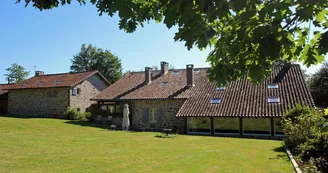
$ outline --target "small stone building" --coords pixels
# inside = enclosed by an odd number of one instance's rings
[[[110,84],[98,71],[94,71],[78,73],[46,74],[40,71],[37,71],[35,76],[22,82],[12,85],[8,91],[8,112],[11,114],[41,116],[61,116],[66,112],[69,107],[78,109],[78,111],[84,112],[89,110],[94,101],[89,100],[92,98],[110,85]]]
[[[155,72],[150,68],[146,67],[144,72],[135,72],[129,73],[96,96],[93,100],[97,101],[100,107],[99,115],[109,116],[113,124],[120,126],[122,119],[122,105],[128,103],[130,107],[130,119],[132,128],[138,130],[158,130],[164,128],[172,128],[182,133],[195,134],[222,135],[278,136],[282,134],[280,120],[284,112],[297,104],[302,104],[314,107],[313,101],[301,70],[300,66],[295,64],[287,64],[273,67],[273,71],[269,78],[257,85],[253,85],[248,81],[246,76],[239,80],[228,83],[226,86],[218,87],[215,82],[209,82],[207,75],[208,68],[196,68],[192,65],[187,65],[185,69],[180,69],[168,70],[168,63],[161,61],[161,69]]]

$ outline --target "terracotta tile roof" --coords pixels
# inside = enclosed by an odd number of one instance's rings
[[[152,82],[148,85],[144,83],[145,79],[145,72],[134,72],[127,74],[122,78],[107,88],[94,99],[101,100],[132,99],[162,99],[175,98],[182,92],[187,89],[186,86],[186,70],[169,70],[167,74],[161,77],[160,71],[153,71]],[[173,71],[177,71],[180,72],[176,75],[172,75]],[[161,86],[161,83],[166,83],[167,81],[167,86]]]
[[[9,89],[27,89],[46,88],[67,87],[71,87],[96,74],[100,75],[103,79],[105,82],[110,83],[97,71],[89,71],[91,72],[71,73],[51,74],[42,75],[33,77],[16,84],[12,85]]]
[[[171,69],[166,75],[162,76],[156,71],[152,83],[145,85],[144,82],[145,76],[143,72],[130,73],[106,89],[95,98],[95,100],[146,99],[186,99],[177,116],[211,116],[256,117],[280,117],[286,109],[293,106],[297,103],[305,104],[314,107],[313,101],[305,81],[299,65],[292,65],[287,67],[275,67],[270,77],[262,83],[257,85],[253,85],[248,81],[246,76],[240,80],[231,82],[227,85],[223,91],[216,90],[216,83],[209,82],[207,76],[207,68],[200,68],[198,73],[194,73],[195,81],[195,86],[190,88],[186,87],[186,70],[180,70],[179,76],[173,75]],[[279,103],[268,103],[268,98],[272,96],[281,98]],[[211,104],[211,98],[217,98],[221,99],[221,104]],[[278,89],[269,89],[267,85],[273,83],[278,84]],[[168,86],[160,86],[160,82],[168,82]]]
[[[0,84],[0,95],[7,93],[9,88],[10,88],[14,85],[12,84]]]

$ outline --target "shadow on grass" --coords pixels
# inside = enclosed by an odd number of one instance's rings
[[[44,116],[28,115],[21,115],[5,114],[0,114],[0,117],[13,118],[27,119],[38,118],[38,119],[41,118],[49,118],[47,119],[51,118],[55,119],[59,119],[61,118],[57,118],[52,116]]]
[[[284,147],[282,146],[278,147],[275,147],[277,148],[272,149],[275,153],[276,151],[276,157],[274,158],[270,158],[270,160],[277,159],[281,159],[287,162],[290,162],[290,160],[288,156]]]
[[[169,138],[175,138],[175,134],[174,136],[172,135],[160,134],[158,134],[153,137],[160,138],[164,138],[162,139]]]
[[[67,121],[64,123],[75,125],[86,127],[94,127],[104,129],[110,130],[109,129],[108,125],[103,123],[89,122],[74,120],[69,120],[71,121]]]

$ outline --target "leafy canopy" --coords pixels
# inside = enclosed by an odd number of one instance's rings
[[[312,75],[309,81],[309,88],[312,95],[314,101],[317,106],[324,107],[328,107],[328,62],[325,62],[321,68],[315,73]]]
[[[142,26],[146,22],[153,20],[157,22],[162,22],[169,28],[176,26],[179,28],[174,37],[175,41],[184,41],[187,48],[190,49],[196,46],[201,49],[211,46],[212,50],[207,59],[211,66],[209,78],[223,85],[228,81],[238,79],[246,73],[254,84],[259,82],[270,74],[273,63],[277,61],[289,62],[292,61],[300,61],[307,66],[322,62],[328,50],[328,0],[285,0],[281,1],[273,0],[90,0],[90,2],[96,6],[100,15],[108,14],[110,17],[117,13],[120,19],[118,27],[129,33],[134,32],[138,26]],[[70,4],[72,0],[25,0],[26,6],[30,3],[35,7],[41,10],[51,9],[61,5]],[[319,31],[312,31],[308,25],[304,27],[304,23],[310,23],[311,25],[322,29]],[[86,0],[76,0],[81,4],[85,4]],[[311,39],[309,35],[314,35]]]
[[[122,67],[120,59],[116,56],[112,54],[109,50],[105,50],[95,47],[93,47],[90,43],[87,47],[86,44],[82,44],[80,52],[73,56],[73,59],[71,59],[72,63],[71,67],[70,67],[73,72],[83,72],[95,70],[98,70],[109,82],[113,83],[122,77]]]
[[[6,76],[6,80],[8,81],[8,84],[12,83],[16,83],[20,82],[24,80],[28,77],[29,73],[29,71],[26,71],[25,68],[15,63],[16,64],[12,64],[11,67],[10,67],[5,70],[9,73],[4,75]]]

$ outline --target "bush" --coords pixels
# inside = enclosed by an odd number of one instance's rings
[[[69,108],[66,112],[65,116],[66,116],[67,119],[73,120],[77,120],[86,121],[90,120],[91,116],[91,113],[90,112],[86,112],[82,113],[78,111],[77,112],[77,108]]]
[[[305,165],[303,168],[305,172],[316,172],[313,170],[319,170],[326,173],[328,170],[328,164],[327,160],[328,156],[328,132],[325,132],[325,127],[328,125],[322,113],[314,109],[310,109],[309,107],[299,105],[294,108],[288,111],[284,116],[282,123],[284,131],[287,136],[284,141],[285,143],[290,149],[297,158],[300,158]],[[315,164],[315,169],[313,167]]]

